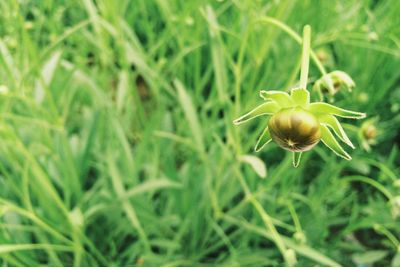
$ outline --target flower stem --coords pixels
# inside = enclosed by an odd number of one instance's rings
[[[309,68],[310,48],[311,26],[307,25],[303,28],[302,57],[301,65],[300,84],[300,88],[302,88],[306,89],[307,85]]]

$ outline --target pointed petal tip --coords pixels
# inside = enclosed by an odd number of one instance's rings
[[[235,125],[239,125],[240,123],[240,119],[236,119],[231,122]]]
[[[360,112],[352,118],[357,119],[363,119],[367,117],[367,114],[366,113],[362,113]],[[351,118],[353,117],[348,117]]]
[[[350,148],[355,149],[355,147],[351,141],[350,139],[346,138],[344,139],[346,140],[343,140],[345,144],[349,146]]]

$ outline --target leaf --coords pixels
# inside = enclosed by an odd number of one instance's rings
[[[329,130],[327,126],[325,124],[321,124],[320,128],[321,130],[321,138],[322,142],[336,154],[341,157],[342,157],[347,160],[351,160],[351,156],[345,151],[343,149],[336,140],[335,138]]]
[[[391,267],[400,267],[400,252],[398,252],[393,258],[391,263]]]
[[[187,93],[183,85],[179,80],[175,79],[174,84],[177,90],[178,94],[178,99],[181,105],[183,110],[190,129],[192,133],[192,135],[199,150],[204,152],[205,150],[202,132],[199,121],[198,119],[196,110],[189,95]]]
[[[365,118],[367,114],[358,112],[343,109],[323,102],[314,102],[316,103],[312,103],[309,105],[309,109],[312,113],[321,114],[329,114],[345,118],[360,119]]]
[[[342,127],[340,123],[333,115],[325,114],[318,117],[319,122],[325,124],[333,130],[334,132],[341,140],[352,148],[354,149],[354,146],[350,140]]]
[[[211,5],[207,5],[202,12],[207,22],[209,31],[211,52],[211,56],[215,78],[215,82],[218,95],[219,101],[223,102],[227,102],[227,94],[226,90],[228,83],[228,79],[226,71],[226,63],[224,55],[224,44],[220,34],[220,26],[218,23],[217,17]]]
[[[167,188],[178,188],[182,187],[182,184],[172,181],[168,179],[154,179],[142,183],[126,191],[124,195],[123,194],[123,198],[129,198],[137,195],[140,194],[153,191],[160,189]]]
[[[7,71],[7,75],[11,76],[14,80],[15,81],[19,80],[21,76],[21,74],[18,68],[15,63],[12,55],[7,47],[7,45],[3,42],[3,38],[0,38],[0,59],[2,59],[2,68],[3,68]]]
[[[374,251],[370,251],[363,253],[356,253],[352,255],[352,260],[357,264],[371,264],[376,262],[384,258],[388,255],[388,251],[380,250],[372,250]]]
[[[266,102],[258,106],[246,114],[237,119],[232,122],[236,125],[238,125],[244,123],[254,118],[259,116],[264,115],[272,114],[276,112],[280,109],[279,105],[274,101],[269,101],[271,102]]]
[[[45,93],[46,89],[50,84],[52,80],[59,61],[61,56],[61,51],[57,51],[52,54],[50,58],[44,65],[42,69],[40,78],[36,81],[35,88],[35,100],[37,103],[41,103],[45,97]]]
[[[322,266],[337,267],[343,267],[341,265],[330,258],[326,256],[320,252],[308,246],[303,244],[299,244],[292,239],[282,236],[282,239],[285,246],[292,249],[297,253],[314,261],[317,263],[322,264]],[[228,215],[224,215],[224,219],[232,223],[240,226],[247,230],[257,234],[266,238],[272,241],[273,239],[272,234],[268,231],[261,227],[252,224],[248,222],[241,219],[240,220]]]
[[[302,153],[303,152],[293,152],[293,165],[296,169],[298,167],[301,159]]]
[[[294,103],[293,102],[292,98],[286,92],[280,91],[276,91],[272,90],[268,91],[263,90],[261,91],[260,92],[260,97],[261,97],[265,100],[273,100],[282,108],[292,107]]]
[[[309,105],[310,101],[310,95],[308,91],[306,89],[302,88],[291,89],[291,96],[294,103],[302,107],[306,107]]]
[[[64,251],[72,251],[72,248],[68,246],[49,244],[1,244],[0,247],[0,254],[10,253],[19,251],[40,250],[45,250]]]
[[[267,174],[267,172],[265,164],[261,159],[255,156],[248,155],[244,155],[239,158],[240,160],[241,161],[250,165],[256,173],[256,174],[262,178],[265,178]]]
[[[116,97],[116,110],[117,108],[118,112],[122,112],[123,108],[127,98],[127,94],[130,86],[129,81],[129,76],[128,72],[124,70],[119,73],[117,90]]]
[[[267,126],[259,137],[255,146],[255,152],[259,152],[262,148],[270,142],[272,141],[269,130],[268,131],[268,126]]]

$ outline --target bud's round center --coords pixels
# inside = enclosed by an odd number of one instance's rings
[[[272,139],[281,147],[289,151],[300,152],[309,150],[315,146],[320,141],[321,137],[320,126],[317,118],[311,113],[299,107],[294,108],[284,109],[274,114],[269,121],[268,126]]]

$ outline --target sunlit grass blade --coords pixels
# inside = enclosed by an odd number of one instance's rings
[[[227,99],[227,92],[228,80],[226,72],[226,67],[224,55],[224,45],[222,39],[220,35],[220,28],[218,23],[217,18],[212,6],[207,5],[203,13],[207,21],[208,25],[209,33],[211,41],[210,43],[211,49],[211,54],[213,66],[216,82],[216,86],[218,94],[218,97],[221,102],[225,102]]]
[[[196,110],[191,99],[183,85],[179,80],[174,80],[174,84],[178,93],[178,100],[181,105],[193,137],[198,148],[200,152],[204,152],[205,150],[204,142],[203,138],[202,129],[197,115]]]
[[[262,178],[265,178],[267,174],[267,170],[264,162],[259,158],[255,156],[249,155],[244,155],[240,157],[240,159],[241,161],[246,163],[250,165],[257,174],[259,176]]]
[[[182,188],[182,184],[172,181],[168,179],[153,179],[155,180],[150,180],[142,183],[130,189],[126,190],[125,195],[124,193],[123,199],[133,197],[142,194],[142,193],[151,192],[161,189],[168,189],[166,188],[177,189]]]

